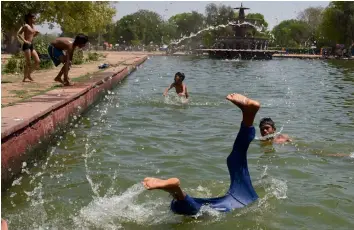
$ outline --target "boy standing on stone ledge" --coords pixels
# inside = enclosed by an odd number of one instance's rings
[[[54,80],[61,83],[65,86],[69,86],[73,85],[69,80],[68,73],[70,69],[74,51],[76,47],[83,48],[88,41],[88,36],[82,34],[78,34],[74,39],[66,37],[59,37],[52,41],[48,48],[48,52],[55,66],[59,66],[62,62],[64,65]],[[64,78],[62,81],[61,77],[64,73]],[[62,52],[65,51],[65,55],[64,52]]]

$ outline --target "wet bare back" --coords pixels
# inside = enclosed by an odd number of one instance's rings
[[[185,87],[185,94],[187,98],[188,96],[187,88],[184,84],[185,83],[179,84],[181,85],[174,84],[175,90],[176,88],[176,93],[179,94],[179,93],[183,93],[183,87]]]
[[[56,48],[60,50],[72,50],[73,46],[73,41],[75,41],[71,38],[67,37],[58,37],[60,38],[56,38],[52,43],[51,41],[51,45],[52,45]]]

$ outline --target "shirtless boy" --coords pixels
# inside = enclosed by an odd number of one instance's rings
[[[62,62],[64,65],[61,69],[57,76],[53,80],[61,83],[66,86],[68,86],[72,85],[69,80],[68,73],[71,66],[71,62],[73,57],[73,55],[75,48],[83,48],[86,44],[88,41],[88,36],[82,34],[78,34],[74,39],[66,37],[59,37],[52,41],[48,48],[48,52],[55,66],[59,66]],[[64,79],[62,81],[61,76],[64,75]],[[64,53],[63,51],[65,51],[65,55]]]
[[[291,142],[291,140],[288,135],[284,134],[276,134],[276,129],[274,121],[270,118],[262,118],[260,121],[260,122],[259,126],[262,137],[266,137],[266,140],[272,140],[274,143],[281,144],[288,142]]]
[[[36,18],[34,14],[29,13],[25,15],[25,23],[20,29],[17,34],[17,37],[23,42],[22,49],[24,53],[25,60],[24,75],[23,82],[25,82],[27,78],[31,81],[33,81],[31,74],[35,69],[39,69],[39,65],[40,61],[39,57],[35,49],[34,50],[33,41],[34,37],[38,35],[39,33],[34,27],[35,20]],[[33,57],[34,61],[34,65],[35,66],[31,67],[31,57]]]
[[[174,82],[167,88],[165,90],[163,94],[165,96],[166,96],[169,90],[174,87],[176,89],[176,93],[180,96],[185,96],[188,100],[189,95],[187,91],[187,87],[183,82],[183,81],[185,78],[185,77],[184,73],[177,72],[175,75]]]

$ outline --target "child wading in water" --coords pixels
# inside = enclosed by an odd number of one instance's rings
[[[22,49],[24,53],[25,61],[24,75],[23,82],[25,82],[27,78],[31,81],[33,81],[31,74],[32,71],[39,68],[40,60],[36,50],[34,50],[33,44],[32,42],[34,37],[38,35],[39,33],[34,27],[35,19],[35,15],[30,13],[25,16],[25,23],[20,29],[17,34],[18,38],[23,41]],[[33,58],[35,63],[33,68],[31,68],[31,55]],[[24,36],[21,35],[23,34]]]
[[[163,94],[165,96],[167,95],[168,91],[174,87],[176,89],[176,93],[180,96],[185,96],[188,100],[189,95],[187,91],[187,87],[183,82],[183,81],[185,78],[185,77],[184,73],[177,72],[175,75],[174,82],[167,88],[165,90]]]

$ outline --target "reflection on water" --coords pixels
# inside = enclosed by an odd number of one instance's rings
[[[152,57],[116,89],[111,91],[85,114],[74,118],[68,128],[56,138],[44,153],[41,161],[24,164],[23,173],[8,191],[2,194],[2,218],[8,219],[11,229],[232,229],[302,229],[311,226],[316,229],[347,229],[354,224],[353,219],[354,178],[352,172],[354,160],[353,78],[353,62],[333,60],[328,61],[291,59],[266,61],[214,60],[203,58],[177,57]],[[257,128],[259,119],[266,116],[272,118],[281,132],[289,135],[294,142],[280,145],[260,141],[260,134],[257,129],[257,138],[252,142],[248,154],[248,162],[252,180],[260,199],[248,207],[225,215],[206,208],[202,210],[202,214],[192,218],[175,215],[169,211],[170,196],[160,191],[145,191],[140,182],[146,176],[167,177],[179,177],[186,192],[197,197],[223,196],[229,185],[229,177],[225,159],[229,153],[240,124],[241,112],[224,98],[230,92],[243,93],[260,101],[263,105],[256,119]],[[178,70],[186,74],[185,83],[190,93],[188,102],[179,97],[171,89],[167,97],[162,96],[163,91],[173,80],[173,76]]]

